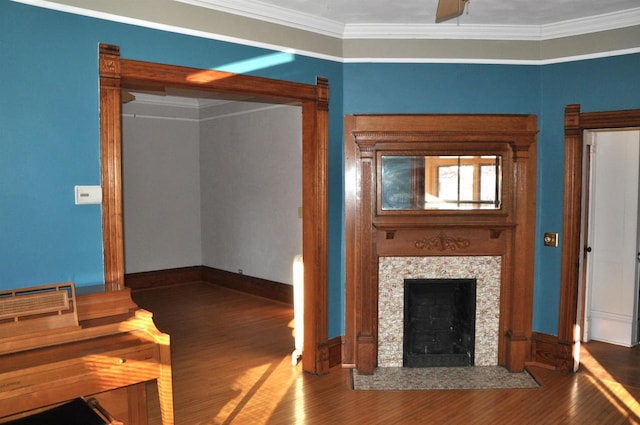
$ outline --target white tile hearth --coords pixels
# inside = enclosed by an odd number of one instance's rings
[[[530,389],[540,388],[539,383],[526,371],[518,373],[510,373],[505,368],[498,366],[485,366],[483,367],[440,367],[418,368],[375,368],[373,375],[358,375],[356,370],[352,370],[352,385],[355,390],[380,390],[384,391],[407,390],[467,390],[490,389],[511,389],[515,388]]]
[[[476,279],[476,314],[474,359],[476,366],[496,366],[498,362],[498,354],[501,272],[501,256],[427,256],[423,257],[380,257],[379,263],[378,328],[378,367],[402,367],[403,357],[404,279]]]

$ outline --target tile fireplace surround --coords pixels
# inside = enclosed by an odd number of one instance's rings
[[[501,267],[501,256],[433,256],[429,257],[379,257],[378,324],[378,367],[403,367],[403,335],[404,279],[477,279],[476,294],[475,353],[475,366],[494,366],[498,364],[498,341],[500,305]]]

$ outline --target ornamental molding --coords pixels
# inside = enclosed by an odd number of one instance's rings
[[[461,238],[448,235],[441,231],[437,236],[430,238],[425,238],[415,241],[414,244],[415,248],[420,249],[434,250],[443,251],[447,250],[451,251],[455,251],[468,248],[471,243],[469,239]]]

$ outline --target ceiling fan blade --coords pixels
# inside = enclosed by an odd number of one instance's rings
[[[440,23],[460,16],[464,12],[465,4],[468,0],[439,0],[436,14],[436,18],[435,22]]]

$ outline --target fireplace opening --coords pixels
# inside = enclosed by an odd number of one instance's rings
[[[474,361],[476,291],[476,279],[404,279],[404,325],[403,348],[403,367],[474,366]]]

